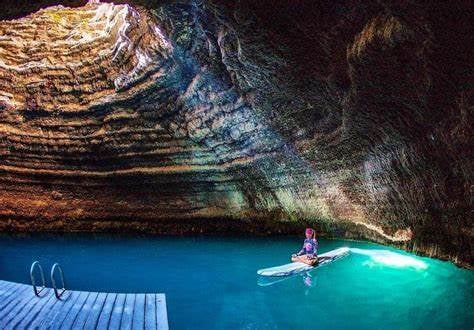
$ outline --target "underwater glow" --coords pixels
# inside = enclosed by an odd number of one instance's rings
[[[388,266],[400,268],[407,267],[411,267],[417,269],[424,269],[428,268],[427,264],[421,260],[414,257],[386,250],[371,250],[367,249],[351,248],[351,252],[368,256],[370,257],[372,262]],[[374,265],[369,263],[368,265]]]

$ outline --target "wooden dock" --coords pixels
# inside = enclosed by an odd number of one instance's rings
[[[32,286],[0,280],[0,329],[144,329],[168,329],[166,301],[164,294],[131,294],[105,293],[78,291],[66,291],[60,300],[56,299],[53,289],[47,288],[42,291],[39,297],[35,296]]]

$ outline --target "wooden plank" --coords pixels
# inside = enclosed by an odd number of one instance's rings
[[[80,310],[90,294],[89,292],[81,292],[81,293],[78,298],[67,312],[67,314],[62,317],[61,318],[61,322],[56,322],[56,321],[51,324],[53,330],[54,329],[70,329],[79,311]]]
[[[27,328],[30,323],[37,317],[42,317],[41,313],[47,305],[52,306],[56,299],[53,294],[51,294],[53,290],[48,289],[47,295],[41,298],[36,297],[31,300],[35,303],[25,307],[22,312],[17,315],[11,322],[10,325],[14,328],[18,328],[23,329]]]
[[[3,283],[2,290],[0,291],[5,292],[11,292],[11,290],[9,290],[13,287],[16,287],[16,283],[4,281],[2,281]]]
[[[16,323],[17,323],[27,316],[31,311],[36,310],[38,306],[41,306],[45,304],[51,297],[51,296],[47,294],[49,293],[50,289],[45,289],[44,294],[43,296],[39,297],[32,295],[32,298],[25,303],[25,304],[21,306],[21,309],[16,310],[15,313],[14,317],[7,324],[13,328]]]
[[[10,296],[16,291],[17,291],[15,286],[14,283],[12,283],[6,282],[6,283],[2,288],[0,291],[0,302],[2,302]],[[4,305],[2,304],[0,304],[0,305]]]
[[[15,285],[9,284],[6,285],[5,284],[0,292],[0,312],[2,308],[12,296],[15,293],[17,293],[14,286]]]
[[[67,291],[61,296],[61,300],[55,299],[53,304],[49,305],[47,309],[41,317],[38,317],[28,326],[32,329],[42,329],[46,328],[46,324],[48,324],[56,317],[58,313],[65,310],[68,311],[70,307],[79,294],[79,292],[73,291]]]
[[[167,310],[166,303],[166,299],[164,294],[156,294],[156,300],[157,320],[157,328],[161,330],[168,330],[169,328],[168,323]]]
[[[1,301],[2,303],[0,306],[0,319],[1,319],[3,315],[3,311],[10,306],[11,306],[11,302],[14,301],[18,300],[22,295],[28,291],[28,288],[24,287],[19,287],[18,290],[16,288],[14,284],[10,289],[11,291],[9,296],[8,294],[8,297]]]
[[[57,300],[52,289],[47,288],[40,297],[36,297],[31,286],[5,281],[0,281],[0,329],[93,329],[168,329],[165,294],[126,294],[68,291],[64,293],[61,300]]]
[[[97,324],[97,329],[107,329],[109,325],[115,301],[117,297],[117,294],[113,293],[109,293],[108,292],[107,297],[105,302]]]
[[[34,296],[33,289],[28,290],[28,287],[20,284],[13,283],[13,285],[8,287],[10,292],[8,296],[4,299],[0,300],[1,304],[0,309],[0,324],[1,328],[5,328],[6,324],[15,316],[15,312],[16,308],[20,308],[19,304],[27,297],[28,298],[25,302],[29,301],[29,297],[30,294]]]
[[[12,285],[12,283],[7,281],[0,280],[0,292],[2,292]]]
[[[146,294],[145,301],[145,329],[155,329],[157,328],[156,307],[156,298],[154,294]]]
[[[7,287],[11,287],[9,286],[13,285],[13,282],[6,281],[2,280],[0,280],[1,285],[0,286],[1,290],[3,290]]]
[[[17,297],[14,296],[12,301],[1,311],[0,318],[0,329],[4,329],[7,324],[16,316],[31,299],[37,298],[33,292],[33,290],[28,290],[24,291]],[[42,298],[45,299],[45,297]]]
[[[128,330],[132,329],[132,324],[134,308],[136,296],[135,294],[126,294],[126,298],[123,311],[122,314],[122,318],[121,322],[120,329],[124,329]]]
[[[49,327],[53,329],[58,329],[61,325],[65,319],[76,303],[78,303],[80,299],[85,299],[88,293],[86,292],[71,292],[71,295],[64,301],[64,305],[53,315],[48,316],[48,318],[41,323],[41,328],[47,328]]]
[[[72,325],[72,328],[78,329],[82,329],[97,299],[98,295],[99,294],[95,292],[91,292],[89,296],[77,314],[77,315]]]
[[[115,302],[110,321],[109,325],[109,329],[119,329],[120,327],[122,317],[122,313],[125,301],[125,294],[118,294]]]
[[[99,317],[102,311],[105,301],[107,297],[107,293],[99,293],[96,300],[89,313],[86,321],[84,325],[84,329],[95,329],[98,322]]]
[[[135,303],[133,313],[132,329],[142,329],[144,328],[145,320],[145,294],[136,294]]]
[[[71,326],[71,328],[80,329],[83,327],[87,319],[89,313],[98,296],[98,292],[90,292],[89,296],[88,297],[85,302],[79,310]],[[70,329],[69,325],[67,328]]]

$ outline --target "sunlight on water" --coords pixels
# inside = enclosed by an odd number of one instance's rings
[[[354,253],[369,256],[372,260],[364,262],[364,265],[370,266],[374,266],[377,264],[382,264],[386,266],[401,268],[407,267],[411,267],[417,269],[427,269],[428,265],[424,262],[414,257],[390,251],[384,250],[371,250],[367,249],[351,248],[351,252]]]

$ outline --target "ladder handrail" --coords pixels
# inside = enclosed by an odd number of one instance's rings
[[[65,286],[63,271],[59,263],[56,263],[52,266],[51,271],[51,280],[56,298],[59,299],[64,293],[66,291]],[[62,289],[58,290],[54,276],[54,274],[56,269],[60,270],[59,271],[62,283]]]
[[[30,269],[30,277],[34,292],[36,296],[40,297],[40,293],[45,289],[45,282],[44,273],[41,264],[40,265],[39,261],[34,261],[31,266]],[[40,273],[42,281],[42,285],[38,291],[35,278],[34,273],[35,266],[38,266]]]

